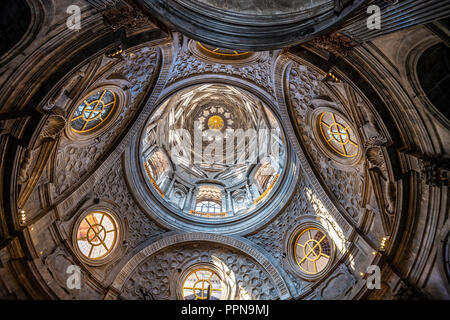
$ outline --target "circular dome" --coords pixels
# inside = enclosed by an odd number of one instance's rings
[[[144,187],[137,187],[144,203],[150,204],[148,212],[171,225],[192,231],[207,231],[201,227],[214,226],[214,231],[220,232],[218,226],[240,228],[238,222],[253,223],[245,227],[256,228],[256,222],[279,212],[292,193],[298,173],[295,168],[288,170],[297,160],[295,154],[291,153],[277,118],[267,104],[250,92],[230,85],[218,84],[201,84],[181,90],[171,95],[158,107],[145,126],[140,139],[138,163],[141,167],[140,181],[144,181]],[[161,204],[168,211],[164,213],[150,208],[161,208]]]
[[[216,48],[227,48],[240,53],[279,49],[313,39],[315,37],[328,31],[334,26],[338,24],[358,8],[365,1],[343,1],[321,0],[316,1],[302,0],[231,0],[227,1],[211,0],[139,0],[140,4],[163,23],[193,39]]]

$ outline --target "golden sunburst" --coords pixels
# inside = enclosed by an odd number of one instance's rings
[[[224,126],[224,121],[221,116],[215,115],[213,116],[211,116],[208,121],[208,127],[212,130],[216,129],[217,130],[221,130]]]

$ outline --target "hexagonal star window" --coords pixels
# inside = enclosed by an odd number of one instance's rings
[[[72,130],[77,133],[88,133],[100,127],[111,116],[117,105],[117,97],[116,93],[110,90],[102,90],[84,99],[81,104],[77,107],[72,116],[70,121]]]
[[[294,244],[295,259],[301,271],[309,275],[313,275],[321,272],[327,267],[331,260],[331,249],[329,239],[324,232],[317,228],[312,227],[304,230],[298,235]]]
[[[222,280],[216,272],[211,269],[207,268],[198,268],[189,273],[186,277],[183,283],[182,290],[183,298],[186,300],[220,300],[222,296],[223,288]]]
[[[332,112],[323,112],[319,118],[319,124],[322,137],[330,149],[334,151],[338,155],[347,158],[353,158],[358,155],[359,147],[357,143],[356,137],[351,127],[347,124],[345,120],[338,115]]]
[[[117,240],[117,234],[118,232],[117,225],[113,217],[104,212],[99,211],[88,214],[80,223],[77,230],[77,244],[80,251],[87,259],[98,260],[104,258],[113,250]]]

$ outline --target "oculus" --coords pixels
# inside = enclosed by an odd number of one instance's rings
[[[198,268],[190,272],[185,278],[183,282],[182,288],[183,300],[219,300],[222,298],[223,284],[222,280],[217,273],[213,270],[209,268]]]
[[[208,127],[212,130],[220,130],[224,128],[224,120],[219,116],[215,115],[211,117],[210,117],[208,121]]]
[[[74,132],[83,134],[88,133],[97,129],[105,123],[112,114],[117,106],[117,94],[111,90],[101,90],[83,99],[82,101],[74,111],[70,120],[71,127]]]
[[[327,146],[338,156],[346,158],[353,158],[357,156],[359,152],[359,148],[356,137],[352,129],[342,117],[332,112],[323,112],[319,117],[318,124],[320,129],[321,137]]]
[[[331,260],[331,248],[329,240],[326,234],[321,229],[314,227],[309,227],[300,232],[294,243],[294,253],[296,262],[301,271],[309,275],[314,275],[319,273],[326,269]]]
[[[118,230],[116,221],[112,216],[102,211],[96,211],[86,215],[78,226],[77,231],[76,242],[79,250],[87,259],[98,260],[105,258],[115,247],[117,240]]]

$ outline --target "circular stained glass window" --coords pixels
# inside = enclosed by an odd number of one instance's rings
[[[81,104],[75,110],[70,121],[72,130],[78,133],[87,133],[98,128],[110,117],[117,105],[117,97],[116,93],[110,90],[101,90],[83,100]]]
[[[338,155],[347,158],[353,158],[357,156],[359,149],[356,137],[351,127],[347,124],[345,120],[338,115],[331,112],[323,112],[319,118],[319,124],[322,136],[327,145]]]
[[[295,246],[294,251],[297,264],[304,273],[311,275],[319,273],[326,268],[331,260],[331,252],[330,243],[326,234],[319,229],[314,227],[303,230],[298,236],[294,245]]]
[[[220,300],[222,297],[223,288],[223,284],[221,279],[216,272],[211,269],[207,268],[198,268],[189,273],[186,277],[183,283],[182,291],[184,300]]]
[[[86,257],[93,260],[98,260],[107,256],[113,249],[116,243],[118,230],[117,228],[117,224],[112,216],[104,212],[99,211],[88,214],[82,221],[79,226],[77,232],[77,245],[82,254]]]

